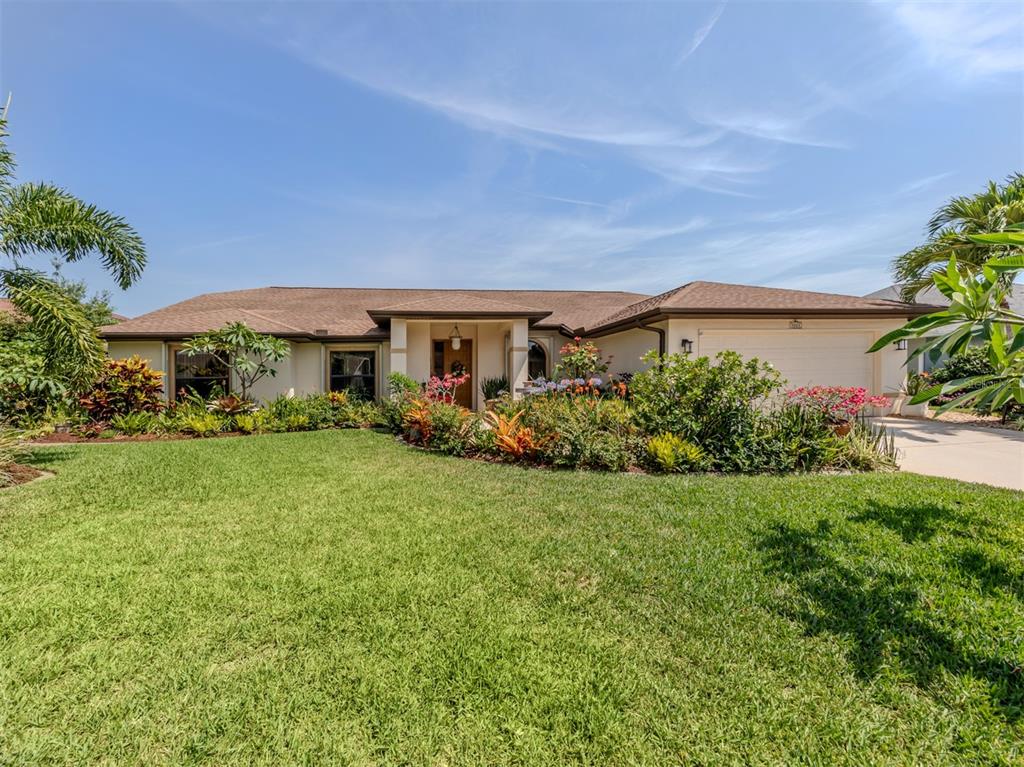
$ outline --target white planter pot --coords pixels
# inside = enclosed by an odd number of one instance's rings
[[[900,410],[900,415],[905,416],[927,418],[931,416],[931,410],[928,403],[916,404],[909,404],[909,401],[903,403]]]

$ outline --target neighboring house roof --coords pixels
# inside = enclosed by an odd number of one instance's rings
[[[936,287],[932,286],[918,293],[915,302],[936,307],[944,307],[949,305],[949,301]],[[900,300],[900,285],[895,284],[866,295],[865,298],[876,298],[894,300]],[[1019,313],[1024,313],[1024,289],[1015,289],[1010,292],[1007,303],[1010,310]]]
[[[391,316],[452,316],[459,315],[526,316],[536,320],[537,327],[580,328],[645,297],[641,294],[618,291],[379,289],[371,288],[350,288],[268,287],[255,289],[205,294],[140,316],[120,324],[104,328],[104,337],[186,337],[222,326],[228,322],[243,321],[257,331],[285,336],[322,338],[387,337],[387,332],[377,323]]]
[[[822,315],[841,316],[882,315],[905,316],[921,313],[919,308],[899,301],[796,290],[739,285],[702,281],[695,281],[635,303],[603,319],[587,330],[592,333],[605,332],[642,320],[654,321],[661,317],[676,315]]]
[[[241,320],[259,332],[289,337],[332,338],[383,338],[389,334],[381,325],[392,317],[411,316],[430,317],[497,316],[530,318],[536,326],[590,334],[611,332],[624,325],[675,315],[846,316],[880,315],[909,316],[922,312],[921,307],[890,300],[709,282],[692,282],[656,296],[617,291],[390,289],[355,288],[298,288],[274,287],[205,294],[105,328],[102,334],[108,338],[150,337],[183,338]]]

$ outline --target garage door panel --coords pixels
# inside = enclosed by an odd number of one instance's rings
[[[786,379],[790,387],[813,385],[858,386],[872,389],[874,362],[873,357],[865,353],[873,341],[873,334],[854,332],[819,333],[799,330],[773,332],[757,331],[701,331],[697,352],[702,356],[713,357],[723,350],[734,350],[746,358],[756,357],[775,366]]]

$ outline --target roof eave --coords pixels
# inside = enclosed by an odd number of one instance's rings
[[[430,319],[436,318],[461,320],[467,322],[482,318],[487,319],[518,319],[525,318],[535,320],[540,320],[551,315],[552,311],[475,311],[471,312],[438,310],[434,311],[412,310],[368,310],[367,314],[377,323],[395,318],[413,319],[417,318]]]
[[[749,317],[794,319],[809,318],[828,319],[884,317],[902,318],[919,316],[936,311],[935,307],[908,307],[849,309],[764,309],[746,308],[742,309],[698,308],[676,309],[668,307],[656,308],[609,323],[588,328],[580,328],[580,333],[595,337],[603,336],[645,323],[655,322],[682,317],[696,317],[704,319],[725,319]]]

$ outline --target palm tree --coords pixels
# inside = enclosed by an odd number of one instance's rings
[[[1012,225],[1024,222],[1024,174],[1014,172],[1003,185],[990,181],[985,191],[972,196],[954,197],[937,210],[927,226],[928,241],[896,258],[892,266],[896,281],[900,284],[903,300],[912,301],[920,291],[932,285],[932,274],[937,271],[944,271],[951,257],[955,255],[959,264],[968,269],[979,269],[986,261],[1009,253],[1006,245],[971,241],[970,235],[1002,232]]]
[[[27,258],[50,254],[65,262],[74,262],[95,254],[122,288],[127,288],[139,277],[147,259],[142,238],[121,218],[80,200],[61,188],[45,183],[14,183],[15,161],[4,140],[7,136],[5,115],[0,114],[0,296],[6,295],[17,309],[29,319],[47,349],[47,362],[52,371],[75,383],[85,382],[103,359],[103,347],[81,304],[61,288],[58,283],[24,264]],[[5,255],[9,264],[2,263]]]

